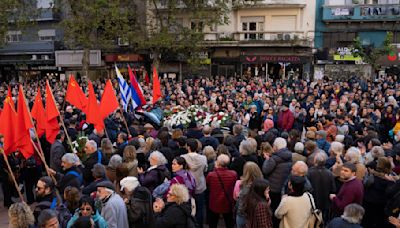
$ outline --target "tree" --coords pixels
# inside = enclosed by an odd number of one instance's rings
[[[32,20],[39,12],[41,10],[36,8],[36,1],[24,0],[2,0],[0,8],[0,46],[4,45],[6,41],[4,38],[10,29],[23,29],[27,25],[34,22]]]
[[[360,37],[356,37],[354,40],[353,45],[354,45],[354,49],[358,50],[358,55],[361,56],[364,62],[370,64],[374,70],[378,70],[379,66],[378,65],[377,60],[383,56],[387,55],[393,52],[394,48],[392,44],[393,38],[393,33],[391,32],[387,32],[387,34],[383,43],[381,47],[363,46]]]
[[[146,23],[139,25],[141,35],[135,37],[134,42],[142,49],[149,50],[153,58],[153,65],[157,67],[164,55],[173,53],[178,54],[192,63],[199,63],[196,59],[198,55],[196,53],[204,49],[204,30],[207,26],[211,31],[218,25],[228,23],[228,11],[230,6],[226,0],[146,0],[147,7],[148,11]]]
[[[136,5],[134,1],[130,0],[57,0],[56,7],[65,14],[61,25],[64,30],[64,39],[66,46],[72,49],[83,49],[82,68],[84,76],[88,76],[90,63],[90,49],[100,49],[105,50],[117,47],[117,39],[126,40],[135,35],[135,27],[131,25],[137,24],[136,11]]]

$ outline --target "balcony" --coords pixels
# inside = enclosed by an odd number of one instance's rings
[[[205,43],[208,46],[257,46],[261,45],[266,46],[296,46],[311,47],[313,34],[304,32],[287,32],[277,31],[271,32],[248,31],[244,32],[237,32],[228,34],[224,33],[206,33],[204,37]]]
[[[250,0],[239,0],[234,3],[234,8],[238,9],[255,8],[302,8],[306,7],[306,0],[256,0],[258,1]]]
[[[337,6],[327,5],[323,6],[323,15],[322,20],[326,22],[333,22],[366,21],[400,21],[400,4],[375,4],[373,5],[369,4],[367,5],[343,5]]]
[[[56,48],[56,43],[58,42],[50,41],[33,41],[31,42],[15,42],[7,43],[4,47],[0,49],[0,55],[12,55],[31,54],[49,54],[54,53],[54,52]]]

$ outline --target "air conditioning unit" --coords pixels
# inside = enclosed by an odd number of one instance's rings
[[[291,38],[291,34],[287,33],[285,34],[283,34],[283,40],[290,40]]]
[[[118,45],[121,46],[128,46],[129,44],[129,42],[122,38],[118,38]]]

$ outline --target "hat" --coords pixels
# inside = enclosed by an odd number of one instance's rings
[[[102,187],[115,191],[115,187],[113,183],[111,181],[105,180],[107,181],[103,181],[97,184],[96,187]]]
[[[144,126],[145,129],[154,129],[154,128],[150,123],[146,123]]]
[[[295,144],[294,151],[297,152],[303,152],[304,150],[304,144],[300,142],[298,142]]]
[[[123,191],[125,189],[130,192],[136,189],[140,184],[137,178],[132,176],[129,176],[124,178],[120,181],[121,191]]]
[[[316,132],[316,135],[318,135],[322,137],[322,138],[326,138],[327,136],[327,132],[324,130],[320,130]]]
[[[312,140],[314,140],[316,137],[315,131],[307,131],[306,134],[306,138]]]
[[[315,127],[308,127],[307,130],[309,131],[316,132],[317,130],[317,128]]]

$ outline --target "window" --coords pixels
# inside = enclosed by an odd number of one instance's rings
[[[22,34],[21,31],[8,31],[6,34],[6,42],[11,43],[16,42],[20,42],[22,38]]]
[[[191,22],[191,30],[197,32],[203,32],[204,25],[203,21],[199,21],[196,20],[192,21]]]
[[[39,40],[44,41],[51,41],[55,40],[56,34],[55,30],[53,29],[47,29],[43,30],[39,30],[38,32]]]
[[[264,24],[264,17],[243,17],[241,18],[242,24],[242,30],[243,32],[247,32],[248,31],[250,33],[244,33],[244,39],[247,40],[262,40],[263,38]]]

